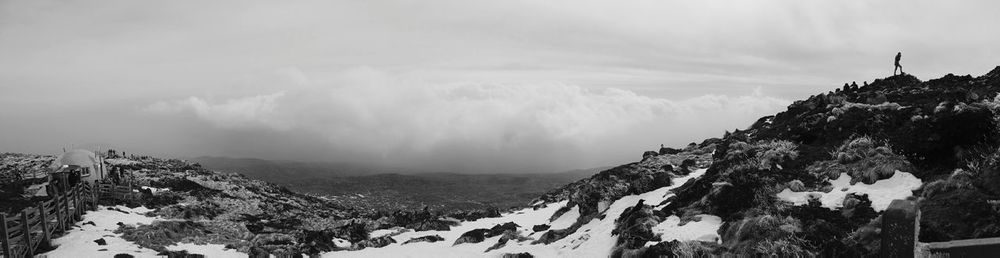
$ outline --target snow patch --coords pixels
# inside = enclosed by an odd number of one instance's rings
[[[115,206],[115,210],[109,210],[107,206],[99,206],[98,211],[87,211],[79,222],[63,236],[52,239],[52,244],[58,247],[51,251],[38,255],[42,257],[110,257],[120,253],[130,254],[136,257],[157,257],[157,251],[139,246],[134,243],[121,238],[121,234],[113,232],[120,227],[116,224],[120,222],[126,225],[137,226],[143,224],[147,225],[164,219],[156,217],[150,217],[143,215],[153,210],[145,207],[129,208],[125,206]],[[169,250],[187,250],[191,253],[204,254],[208,257],[246,257],[247,255],[217,244],[201,245],[186,243],[182,243],[168,247]],[[106,241],[107,245],[99,245],[93,241],[102,238]],[[93,222],[92,226],[89,222]]]
[[[846,173],[842,173],[839,178],[829,181],[834,189],[828,193],[815,191],[805,192],[796,192],[786,189],[776,195],[782,200],[791,202],[796,205],[803,205],[807,204],[809,199],[814,198],[818,198],[824,208],[835,209],[841,207],[845,198],[849,193],[864,194],[872,201],[872,208],[876,211],[884,211],[894,199],[904,199],[912,195],[912,191],[917,189],[922,185],[922,181],[911,173],[903,172],[897,170],[891,178],[876,181],[875,183],[871,184],[858,183],[853,185],[850,184],[852,177]]]
[[[552,203],[537,210],[528,208],[503,214],[497,218],[487,218],[463,222],[448,231],[410,231],[391,237],[398,242],[381,248],[369,248],[353,251],[338,251],[323,253],[321,257],[499,257],[506,253],[516,253],[527,252],[536,257],[607,257],[615,245],[618,236],[612,236],[611,232],[615,227],[615,221],[626,208],[634,206],[640,199],[651,205],[659,204],[670,196],[670,190],[678,187],[690,179],[702,176],[706,170],[699,169],[684,177],[675,178],[672,185],[637,195],[625,196],[608,204],[604,219],[595,218],[581,226],[576,232],[564,238],[547,245],[539,244],[535,245],[531,244],[532,240],[521,242],[512,239],[504,247],[486,252],[484,251],[498,242],[499,236],[486,239],[480,243],[453,244],[463,233],[479,228],[489,228],[498,224],[513,222],[522,227],[519,231],[526,233],[533,225],[546,224],[558,209],[567,205],[567,201]],[[684,231],[691,231],[695,233],[688,232],[663,234],[671,239],[686,240],[699,240],[715,227],[716,231],[721,220],[714,216],[704,215],[701,222],[691,222],[676,229]],[[567,227],[580,217],[577,205],[549,225],[555,230],[569,221]],[[445,240],[432,243],[421,242],[402,245],[401,243],[409,239],[428,235],[439,235]],[[540,232],[530,235],[536,240]]]
[[[224,245],[216,244],[201,245],[190,243],[182,243],[164,247],[167,249],[173,251],[180,251],[185,250],[191,254],[200,254],[206,257],[224,257],[241,258],[246,257],[249,255],[237,251],[233,249],[226,249]]]
[[[696,215],[696,221],[692,221],[680,226],[680,218],[672,215],[662,222],[652,228],[653,234],[661,234],[661,241],[668,241],[677,240],[681,241],[688,240],[695,240],[709,242],[721,243],[721,238],[718,231],[722,224],[722,218],[712,215]]]
[[[568,211],[551,223],[550,229],[564,229],[569,227],[575,222],[576,222],[580,215],[579,209],[578,205],[574,206]]]

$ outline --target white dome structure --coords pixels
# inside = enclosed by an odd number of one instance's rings
[[[101,178],[101,166],[100,161],[96,154],[90,151],[79,149],[65,152],[61,155],[53,162],[52,167],[57,170],[65,166],[77,166],[83,169],[81,176],[81,180],[91,182]]]

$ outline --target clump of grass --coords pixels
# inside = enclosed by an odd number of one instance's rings
[[[879,180],[892,177],[896,171],[906,171],[911,170],[912,166],[905,158],[894,153],[890,147],[878,142],[867,136],[862,136],[847,141],[830,153],[834,160],[821,161],[814,163],[806,168],[808,172],[833,179],[837,178],[843,173],[849,174],[852,178],[852,183],[861,182],[871,184]]]
[[[775,140],[756,144],[754,147],[761,150],[757,152],[757,158],[759,162],[759,169],[769,169],[783,162],[793,160],[799,157],[798,151],[796,151],[797,145],[789,141],[781,140]]]
[[[745,218],[736,221],[726,223],[720,230],[723,244],[733,253],[738,255],[759,256],[777,256],[781,257],[792,256],[808,256],[812,254],[804,246],[806,241],[796,236],[797,233],[802,231],[802,224],[798,219],[791,217],[783,217],[770,214],[764,214]]]

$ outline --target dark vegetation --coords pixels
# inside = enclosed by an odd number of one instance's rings
[[[691,256],[731,254],[751,256],[814,256],[851,257],[877,255],[879,246],[879,216],[865,195],[852,195],[845,199],[842,207],[833,210],[823,207],[816,200],[805,206],[792,206],[773,197],[787,187],[796,191],[830,191],[828,181],[844,174],[851,176],[853,183],[870,183],[893,176],[896,170],[913,173],[926,184],[914,193],[922,213],[920,240],[925,242],[1000,236],[1000,214],[993,208],[998,207],[1000,170],[1000,131],[997,126],[1000,112],[1000,71],[1000,67],[981,77],[950,75],[923,83],[909,74],[877,80],[867,87],[849,87],[794,103],[784,112],[762,118],[747,129],[728,133],[720,139],[706,174],[677,188],[665,207],[656,211],[641,203],[625,211],[617,222],[616,233],[622,235],[613,256]],[[719,231],[723,244],[692,242],[666,242],[650,247],[643,246],[652,237],[649,227],[671,214],[686,219],[699,214],[710,214],[722,217],[724,222]],[[586,202],[600,196],[579,198]]]
[[[613,233],[620,236],[612,256],[647,257],[685,257],[715,255],[859,257],[879,254],[879,216],[867,195],[849,195],[837,209],[822,207],[815,201],[798,207],[774,197],[781,191],[831,191],[829,181],[846,174],[856,183],[870,183],[894,176],[897,170],[912,173],[925,183],[913,193],[921,211],[920,241],[925,242],[1000,236],[1000,121],[1000,66],[982,77],[949,75],[925,82],[907,74],[876,80],[866,87],[848,87],[792,103],[786,111],[762,118],[748,128],[681,148],[644,152],[640,162],[618,166],[547,192],[529,203],[538,207],[565,200],[569,202],[553,219],[579,205],[580,218],[569,228],[547,231],[532,242],[545,245],[570,235],[593,218],[611,216],[618,219]],[[461,178],[447,182],[403,175],[355,176],[313,183],[340,187],[340,197],[361,192],[348,186],[370,187],[377,198],[358,197],[358,203],[400,204],[403,210],[348,206],[344,198],[329,200],[290,191],[284,187],[238,175],[214,173],[190,163],[145,158],[134,167],[141,170],[139,184],[172,189],[166,192],[144,192],[142,202],[158,209],[150,215],[194,221],[168,221],[118,230],[144,247],[158,248],[177,241],[226,244],[243,252],[306,253],[385,246],[396,241],[388,236],[369,238],[371,230],[400,227],[421,230],[446,230],[459,221],[500,216],[499,203],[476,197],[470,191],[506,191],[530,194],[550,183],[524,178]],[[703,214],[721,216],[720,243],[669,241],[646,247],[646,242],[658,239],[650,228],[673,214],[688,222]],[[647,192],[671,184],[672,179],[700,169],[707,168],[703,175],[683,183],[672,191],[674,195],[662,203],[638,203],[621,214],[604,214],[608,205],[623,196]],[[466,232],[454,244],[481,242],[490,237],[502,236],[492,249],[501,247],[511,240],[523,241],[512,222]],[[385,201],[415,192],[416,187],[442,183],[447,186],[427,188],[431,194],[452,190],[459,184],[478,185],[498,183],[495,189],[464,188],[455,195],[418,196],[400,201]],[[31,200],[14,187],[1,189],[5,208]],[[437,198],[477,204],[469,206],[444,204]],[[303,181],[291,184],[306,192],[311,186]],[[538,188],[512,190],[504,187],[520,184]],[[406,241],[441,241],[432,235]],[[351,246],[336,246],[333,237],[349,241]],[[518,205],[528,204],[526,196],[517,196]]]

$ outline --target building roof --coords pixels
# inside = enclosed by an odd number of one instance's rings
[[[96,155],[92,152],[86,150],[79,149],[75,150],[68,151],[59,156],[53,163],[53,167],[58,168],[64,165],[74,165],[82,167],[94,167],[98,162]]]

